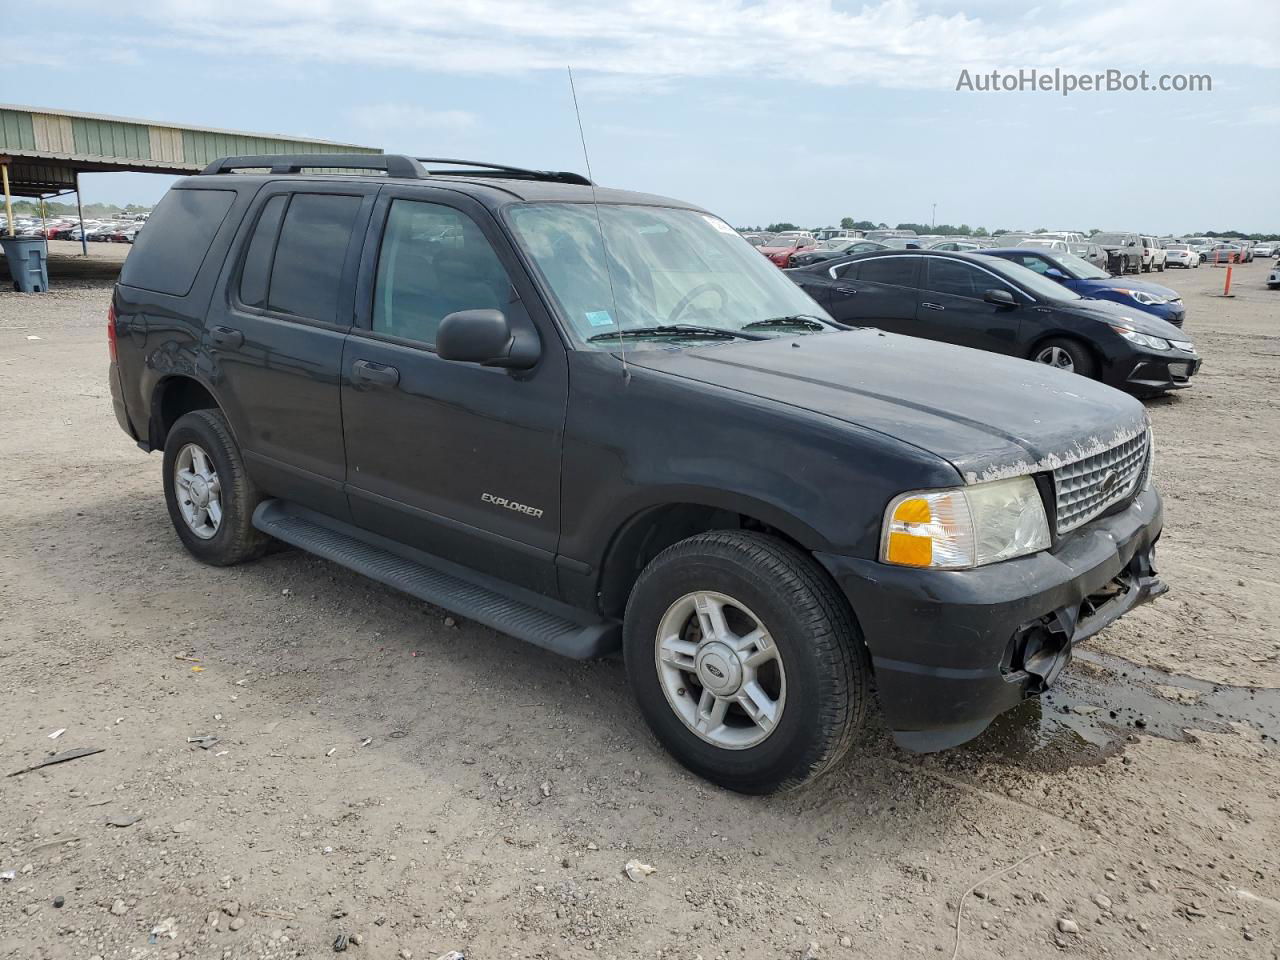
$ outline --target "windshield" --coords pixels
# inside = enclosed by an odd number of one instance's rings
[[[1100,244],[1119,245],[1123,245],[1128,239],[1130,235],[1111,233],[1099,233],[1092,237],[1093,242]]]
[[[1077,279],[1104,279],[1112,276],[1107,272],[1100,269],[1086,260],[1072,254],[1064,253],[1057,253],[1053,257],[1063,270],[1071,276]]]
[[[605,350],[617,347],[618,339],[590,340],[599,334],[677,324],[737,332],[752,323],[806,315],[830,323],[830,316],[786,276],[719,219],[693,210],[620,204],[543,203],[510,207],[508,216],[516,238],[537,267],[555,298],[568,330],[582,345]],[[811,330],[799,321],[793,328],[779,322],[762,332],[789,335]],[[681,339],[680,332],[654,333],[655,339]],[[608,251],[608,269],[600,240],[602,227]]]
[[[1070,300],[1083,299],[1078,295],[1056,281],[1020,264],[1006,260],[1001,257],[991,257],[991,263],[984,262],[984,266],[1002,275],[1039,299],[1046,300]]]

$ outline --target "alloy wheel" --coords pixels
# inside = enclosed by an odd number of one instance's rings
[[[778,726],[785,706],[786,679],[783,661],[765,625],[748,607],[728,595],[709,591],[688,592],[673,603],[660,620],[655,636],[655,664],[669,705],[690,731],[706,742],[725,749],[746,749],[762,743]]]
[[[1037,362],[1043,363],[1068,372],[1074,372],[1074,363],[1070,353],[1061,347],[1056,345],[1047,347],[1038,352],[1035,358]]]
[[[181,448],[174,462],[174,478],[175,492],[180,512],[185,523],[194,534],[202,539],[211,539],[218,533],[223,517],[220,480],[210,455],[196,443],[188,443]]]

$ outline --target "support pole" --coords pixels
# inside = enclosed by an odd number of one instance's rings
[[[3,191],[5,203],[7,222],[7,232],[10,237],[15,235],[14,219],[12,205],[12,200],[10,190],[10,184],[8,172],[8,158],[4,158],[0,163],[0,178],[3,182]]]
[[[77,170],[74,174],[74,183],[77,200],[77,210],[81,234],[82,254],[87,257],[87,240],[84,233],[84,227],[82,203],[79,181],[79,174]]]

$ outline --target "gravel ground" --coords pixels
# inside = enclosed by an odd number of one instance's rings
[[[797,793],[761,800],[722,793],[682,771],[651,740],[629,698],[620,661],[572,663],[468,623],[293,550],[232,570],[205,568],[187,557],[167,523],[156,456],[143,456],[115,426],[104,378],[109,276],[125,248],[92,247],[92,263],[57,261],[49,295],[0,294],[0,774],[35,764],[52,751],[92,746],[105,752],[1,781],[0,892],[0,958],[277,958],[328,955],[341,935],[356,958],[514,957],[837,958],[946,957],[971,957],[1277,957],[1280,950],[1280,848],[1276,697],[1280,681],[1280,571],[1266,506],[1279,492],[1280,294],[1264,289],[1264,263],[1237,269],[1234,300],[1216,298],[1223,271],[1206,268],[1159,278],[1183,292],[1205,368],[1192,391],[1151,403],[1168,522],[1160,561],[1172,592],[1098,637],[1046,703],[1029,703],[970,746],[928,758],[898,752],[876,720],[833,775]],[[656,869],[635,882],[623,870],[633,858]],[[217,737],[205,750],[187,738]]]

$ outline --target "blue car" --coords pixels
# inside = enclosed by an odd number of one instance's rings
[[[1110,301],[1141,310],[1181,328],[1185,318],[1185,306],[1176,291],[1154,283],[1112,275],[1075,255],[1026,247],[985,249],[977,252],[1010,260],[1055,280],[1082,297]]]

